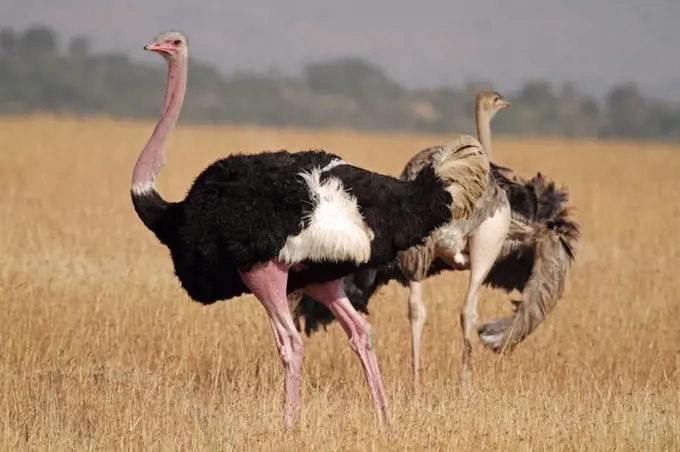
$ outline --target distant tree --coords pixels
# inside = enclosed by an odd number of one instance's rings
[[[304,75],[306,84],[313,92],[329,94],[345,95],[357,98],[364,97],[371,97],[403,95],[403,89],[387,75],[383,69],[371,63],[359,58],[342,58],[335,60],[311,64],[305,68]]]
[[[17,45],[17,36],[12,28],[7,27],[0,30],[0,53],[7,55],[13,54],[15,50]]]
[[[553,108],[557,102],[557,98],[551,86],[548,82],[541,80],[533,80],[525,83],[519,94],[518,99],[522,103],[536,108],[547,109]]]
[[[23,53],[29,56],[36,56],[53,55],[57,53],[57,38],[55,33],[51,28],[44,26],[37,26],[28,29],[20,39],[20,43],[19,45]]]
[[[649,107],[648,103],[635,84],[630,83],[614,87],[609,93],[607,97],[606,104],[607,111],[610,123],[610,128],[605,135],[614,136],[627,137],[646,136],[645,127],[646,119],[649,113]]]
[[[86,36],[74,36],[69,42],[68,51],[70,56],[77,58],[83,58],[87,56],[90,52],[90,43]]]
[[[680,140],[680,108],[676,104],[660,120],[658,125],[659,127],[659,135],[663,137],[667,137],[674,140]]]

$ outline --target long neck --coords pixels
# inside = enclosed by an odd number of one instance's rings
[[[171,69],[169,68],[168,73],[169,71],[166,81],[164,95],[164,100],[163,105],[161,111],[161,117],[166,114],[169,104],[173,97],[172,95],[172,91],[174,88],[174,84],[176,80],[176,77],[171,77],[170,74]]]
[[[187,59],[177,59],[169,62],[165,97],[162,114],[151,136],[139,156],[133,171],[131,189],[134,194],[145,194],[156,190],[156,178],[165,162],[164,144],[169,134],[175,125],[179,116],[186,90],[187,70]]]
[[[492,115],[482,109],[478,103],[475,110],[475,116],[477,132],[477,137],[481,144],[489,160],[492,160],[492,154],[491,133],[490,124]]]

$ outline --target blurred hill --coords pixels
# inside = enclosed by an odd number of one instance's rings
[[[491,87],[488,82],[470,80],[465,85],[424,89],[407,87],[399,83],[383,68],[368,60],[356,57],[343,57],[312,62],[304,66],[300,75],[290,75],[278,71],[234,72],[228,75],[195,57],[190,65],[188,95],[182,115],[182,122],[245,123],[315,127],[340,126],[371,130],[426,131],[430,132],[461,131],[474,132],[473,119],[474,94],[478,89]],[[135,61],[123,52],[95,52],[88,37],[76,36],[62,42],[53,30],[43,25],[20,30],[5,28],[0,31],[0,114],[22,114],[41,111],[87,115],[95,113],[129,117],[158,117],[166,70],[159,56],[152,62]],[[624,83],[613,86],[602,99],[588,96],[573,84],[555,84],[536,78],[525,81],[515,90],[503,90],[503,94],[512,104],[511,110],[496,117],[493,130],[499,134],[671,140],[680,140],[680,103],[646,96],[636,84]],[[136,53],[144,53],[139,47]]]
[[[613,84],[635,82],[643,93],[680,100],[680,66],[675,57],[680,39],[680,2],[676,0],[480,0],[461,2],[446,0],[345,0],[341,2],[328,0],[260,0],[244,2],[212,0],[119,0],[106,2],[94,0],[4,0],[0,9],[0,26],[13,26],[21,29],[38,24],[50,24],[67,39],[79,34],[91,37],[93,50],[121,52],[141,59],[140,46],[161,30],[177,27],[190,37],[194,54],[228,73],[238,70],[263,71],[276,68],[288,75],[298,75],[303,66],[314,61],[356,56],[384,67],[400,84],[408,87],[459,86],[471,78],[485,78],[501,90],[517,89],[526,79],[543,79],[560,84],[571,81],[588,93],[602,97]]]

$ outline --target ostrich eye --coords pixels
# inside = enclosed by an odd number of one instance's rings
[[[494,100],[494,102],[497,102],[501,99],[499,97],[495,97]]]
[[[179,40],[175,40],[171,43],[176,47],[179,47],[181,44],[181,40],[177,39]]]

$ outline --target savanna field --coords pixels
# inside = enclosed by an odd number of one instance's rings
[[[528,450],[680,451],[680,194],[676,186],[680,168],[680,147],[659,144],[540,141],[497,138],[494,142],[494,160],[529,178],[538,170],[567,187],[583,232],[564,297],[542,325],[509,356],[497,356],[475,341],[473,353],[475,369],[474,395],[466,399],[457,394],[462,344],[459,316],[468,273],[447,273],[426,281],[423,293],[429,312],[422,345],[423,363],[419,391],[412,386],[407,291],[394,282],[380,290],[369,307],[376,332],[378,358],[391,406],[391,422],[384,432],[378,431],[360,365],[339,325],[305,339],[301,417],[292,432],[283,429],[283,372],[265,312],[252,295],[205,307],[189,300],[176,280],[166,248],[145,228],[133,210],[129,192],[132,165],[153,128],[153,123],[43,118],[1,120],[0,131],[0,450],[387,450],[523,451]],[[318,147],[343,155],[350,163],[396,176],[413,153],[427,146],[447,141],[447,137],[263,128],[179,126],[169,140],[167,163],[158,181],[159,190],[168,201],[181,199],[196,175],[213,160],[232,152],[284,148],[296,150]],[[511,312],[511,296],[484,287],[480,300],[480,323]]]

